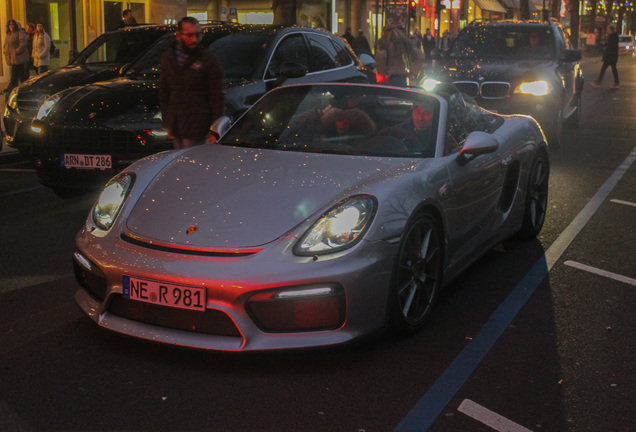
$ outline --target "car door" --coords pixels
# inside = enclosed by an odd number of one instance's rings
[[[467,255],[489,240],[499,220],[499,205],[505,174],[505,163],[504,146],[500,145],[496,151],[481,155],[465,163],[460,163],[457,157],[467,137],[471,132],[482,129],[480,124],[474,121],[469,112],[470,108],[458,103],[453,103],[451,98],[448,111],[445,156],[447,169],[452,183],[446,194],[444,205],[445,218],[447,225],[449,251],[455,251],[448,258],[449,267],[465,261]]]

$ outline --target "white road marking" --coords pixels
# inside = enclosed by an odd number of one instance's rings
[[[610,202],[636,207],[636,203],[621,200],[615,199],[611,199]]]
[[[625,276],[610,272],[573,261],[568,260],[564,262],[565,265],[585,271],[625,283],[631,285],[636,286],[636,280]]]
[[[532,432],[532,431],[507,419],[500,415],[466,398],[458,407],[458,411],[482,423],[499,432]]]

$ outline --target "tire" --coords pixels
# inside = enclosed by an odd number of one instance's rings
[[[568,126],[572,128],[577,128],[580,126],[582,111],[582,97],[580,93],[577,95],[576,106],[576,111],[572,114],[568,120]]]
[[[563,138],[563,129],[564,124],[563,119],[563,112],[561,108],[552,115],[546,132],[548,144],[551,148],[557,149],[561,146]]]
[[[409,335],[422,328],[429,316],[442,284],[443,260],[443,238],[442,231],[435,217],[429,213],[421,213],[409,224],[402,237],[394,268],[390,296],[389,330],[394,334],[400,336]]]
[[[527,187],[522,226],[518,234],[518,238],[522,240],[526,240],[535,238],[541,230],[544,222],[547,210],[549,175],[549,164],[547,156],[544,151],[539,151],[534,159],[528,181]]]

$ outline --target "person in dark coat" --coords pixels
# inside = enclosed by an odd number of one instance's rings
[[[10,83],[4,91],[9,94],[12,89],[28,79],[29,52],[28,47],[28,37],[25,31],[20,26],[17,21],[10,19],[7,24],[7,29],[3,49],[6,62],[10,67]]]
[[[122,13],[122,26],[132,25],[136,25],[137,23],[136,19],[135,18],[131,9],[125,9]]]
[[[355,39],[352,33],[352,31],[350,27],[347,27],[344,34],[341,36],[351,45]]]
[[[225,114],[225,102],[224,73],[216,57],[206,49],[200,45],[202,34],[200,25],[197,19],[192,17],[184,17],[178,24],[176,43],[172,49],[168,49],[162,56],[159,83],[160,107],[163,125],[175,142],[175,148],[186,148],[205,143],[211,126],[214,121]]]
[[[600,87],[606,68],[611,67],[614,79],[614,83],[610,85],[610,88],[616,89],[620,87],[618,73],[616,65],[618,60],[618,53],[619,39],[614,27],[615,26],[609,26],[607,30],[608,35],[607,36],[605,50],[602,58],[603,62],[598,79],[590,84],[595,87]]]
[[[354,41],[350,44],[356,55],[360,56],[361,54],[365,54],[372,55],[372,51],[368,40],[364,34],[363,30],[360,29],[357,36],[355,37]]]
[[[422,38],[422,45],[425,55],[425,61],[430,64],[432,60],[431,54],[432,50],[436,48],[436,44],[435,37],[431,33],[431,29],[427,27],[425,35]]]

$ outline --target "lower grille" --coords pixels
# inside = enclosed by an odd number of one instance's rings
[[[114,295],[108,307],[108,311],[115,315],[132,320],[161,327],[198,333],[223,336],[243,337],[230,317],[222,311],[212,309],[208,309],[204,312],[184,310],[126,299],[121,295]]]

